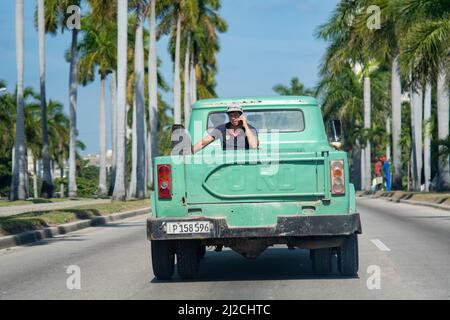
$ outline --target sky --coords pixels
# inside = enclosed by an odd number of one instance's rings
[[[288,84],[292,77],[297,77],[308,87],[314,87],[318,80],[318,71],[321,58],[325,52],[326,42],[315,39],[314,32],[318,26],[326,22],[339,0],[222,0],[222,7],[219,13],[227,22],[229,27],[227,32],[219,36],[221,49],[217,56],[219,70],[216,78],[217,84],[216,91],[219,97],[252,96],[275,95],[272,89],[275,84]],[[46,73],[47,99],[57,100],[64,104],[65,110],[68,115],[68,95],[69,65],[64,58],[64,53],[70,47],[71,38],[69,32],[55,36],[46,35]],[[78,89],[78,113],[77,124],[79,132],[79,139],[84,142],[87,148],[82,154],[98,154],[98,108],[100,96],[100,80]],[[17,80],[15,41],[15,0],[0,0],[0,79],[7,82],[9,91],[13,91]],[[38,35],[34,23],[34,13],[36,0],[25,0],[25,54],[24,85],[39,90],[39,70]],[[168,53],[166,36],[157,43],[158,56],[162,60],[161,71],[166,81],[171,85],[173,81],[172,70],[173,66]],[[111,147],[110,121],[107,121],[107,148]],[[171,106],[174,102],[171,92],[162,95]],[[109,91],[106,90],[107,102],[110,107]],[[110,111],[107,107],[106,119],[110,119]]]

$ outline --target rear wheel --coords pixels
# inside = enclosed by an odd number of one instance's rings
[[[358,272],[359,267],[358,244],[357,234],[352,234],[345,239],[343,244],[339,247],[337,251],[337,255],[338,259],[337,260],[338,268],[341,274],[345,276],[356,276]]]
[[[327,275],[331,273],[331,258],[332,252],[331,248],[325,248],[323,249],[312,249],[311,251],[311,255],[313,266],[313,267],[315,274],[320,275]]]
[[[176,255],[177,253],[177,269],[179,274],[182,279],[192,279],[196,277],[198,273],[199,267],[199,245],[198,241],[192,240],[182,240],[177,242]]]
[[[151,251],[153,272],[155,276],[158,280],[167,280],[171,278],[174,272],[174,262],[175,254],[172,242],[163,240],[155,241],[154,239],[151,243]]]

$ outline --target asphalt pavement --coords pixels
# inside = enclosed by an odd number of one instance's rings
[[[150,255],[150,245],[146,238],[145,223],[146,216],[135,217],[103,226],[90,228],[29,245],[0,251],[0,299],[202,299],[393,299],[450,299],[450,215],[448,211],[399,203],[392,203],[381,199],[359,198],[357,206],[361,215],[363,234],[359,236],[360,269],[358,278],[348,278],[340,276],[334,264],[332,274],[327,277],[314,276],[308,250],[298,250],[291,251],[284,247],[270,248],[256,260],[247,260],[231,250],[218,253],[209,248],[200,270],[199,279],[192,281],[182,281],[176,274],[171,282],[159,282],[152,275]]]

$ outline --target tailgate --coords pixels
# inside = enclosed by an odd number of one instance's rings
[[[309,200],[313,198],[329,198],[327,177],[325,173],[328,169],[327,153],[298,153],[280,154],[275,157],[271,154],[271,159],[278,160],[269,162],[270,159],[259,158],[257,162],[249,157],[248,153],[238,161],[227,157],[217,164],[204,164],[209,159],[203,159],[203,163],[199,163],[198,159],[193,159],[192,164],[186,164],[186,187],[188,204],[199,204],[229,202],[263,202],[276,200],[280,201],[296,201]],[[193,158],[198,157],[194,154]]]

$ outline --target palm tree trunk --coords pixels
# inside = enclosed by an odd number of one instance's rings
[[[33,186],[34,198],[37,199],[39,195],[38,194],[38,189],[37,191],[38,186],[37,177],[37,162],[34,156],[33,157]]]
[[[51,160],[51,164],[52,176],[55,182],[56,176],[56,171],[55,164],[55,160]]]
[[[64,193],[65,193],[64,189],[64,185],[61,181],[60,188],[60,198],[64,198]],[[62,166],[60,168],[60,176],[62,180],[64,177],[64,164],[62,164]]]
[[[194,49],[196,48],[193,48],[192,57],[190,67],[190,87],[191,93],[190,91],[191,107],[197,100],[197,87],[196,70],[195,53]]]
[[[111,109],[111,131],[112,151],[112,165],[110,179],[109,190],[108,194],[110,197],[113,193],[115,181],[116,171],[116,166],[117,150],[116,146],[117,142],[117,86],[116,73],[114,70],[111,75],[110,82]]]
[[[410,154],[410,155],[408,163],[408,169],[407,186],[407,191],[411,191],[411,184],[412,174],[411,174],[413,170],[413,148],[409,148],[411,149]]]
[[[392,120],[392,141],[393,163],[394,170],[392,186],[393,190],[402,190],[402,182],[401,147],[400,143],[401,139],[401,79],[399,65],[399,55],[397,54],[392,63],[391,76],[391,86]]]
[[[361,180],[361,190],[365,191],[366,189],[367,191],[366,184],[366,179],[365,177],[367,173],[366,171],[365,160],[366,162],[365,154],[366,154],[364,148],[361,148],[360,163],[360,168],[361,176],[360,174]]]
[[[43,198],[52,198],[54,189],[50,169],[50,160],[48,138],[47,122],[46,99],[45,69],[45,15],[44,11],[45,5],[45,0],[38,0],[38,22],[39,44],[40,79],[41,112],[42,147],[42,155],[44,171],[44,177],[41,192]]]
[[[186,50],[184,68],[184,112],[185,128],[189,128],[190,108],[191,108],[190,103],[191,103],[190,94],[190,34],[188,34],[187,39]]]
[[[105,75],[101,75],[101,88],[99,110],[99,144],[100,158],[99,175],[99,179],[98,192],[100,196],[104,196],[107,194],[106,177],[106,136],[105,113],[105,83],[106,79]]]
[[[16,118],[15,149],[15,153],[14,170],[12,180],[12,187],[11,200],[24,200],[28,197],[26,183],[26,158],[25,139],[24,116],[23,78],[24,70],[24,0],[16,0],[16,49],[17,73],[17,95]]]
[[[154,159],[157,155],[157,150],[158,115],[158,107],[157,88],[158,84],[157,79],[157,61],[156,38],[156,0],[152,0],[151,4],[150,16],[149,59],[149,116],[150,136],[151,138],[149,142],[149,168],[148,172],[149,180],[149,184],[153,185],[153,167]]]
[[[179,14],[177,19],[176,34],[176,43],[175,56],[174,79],[174,124],[181,124],[181,96],[180,73],[180,53],[181,31],[181,14]]]
[[[431,122],[430,124],[431,116],[431,83],[427,82],[425,90],[424,105],[424,121],[425,125],[424,144],[424,164],[425,186],[425,191],[428,192],[431,179]]]
[[[352,176],[354,185],[356,190],[362,190],[361,187],[361,148],[359,139],[357,139],[354,146],[352,150],[353,173]]]
[[[69,197],[77,197],[76,172],[76,151],[77,129],[77,97],[78,77],[77,64],[78,66],[77,47],[77,39],[78,31],[75,27],[72,31],[71,58],[70,67],[69,91],[70,111],[70,131],[69,154],[69,187]]]
[[[131,177],[129,187],[129,197],[134,198],[136,197],[137,185],[137,138],[136,117],[136,101],[134,101],[133,106],[133,110],[132,131],[132,166]]]
[[[371,83],[370,78],[367,74],[364,78],[364,128],[370,130],[371,126]],[[370,139],[368,139],[364,150],[365,152],[364,167],[365,175],[365,190],[370,190],[371,182],[371,148]]]
[[[145,124],[145,70],[144,55],[143,32],[143,26],[145,18],[141,13],[142,7],[137,14],[140,16],[140,21],[138,21],[136,30],[135,59],[135,98],[136,130],[136,135],[133,139],[133,146],[136,138],[136,153],[133,153],[133,157],[136,156],[136,198],[141,199],[145,198],[146,181],[145,176],[145,143],[146,139]]]
[[[414,191],[420,191],[421,183],[422,159],[422,100],[423,96],[422,89],[421,87],[416,89],[411,87],[411,110],[412,132],[413,158],[413,179]]]
[[[125,139],[126,95],[127,65],[127,45],[128,39],[127,34],[128,4],[128,0],[118,0],[118,53],[117,57],[118,67],[117,73],[118,73],[118,93],[117,126],[117,167],[115,184],[113,196],[113,200],[126,201],[125,180]]]
[[[148,188],[149,178],[148,174],[149,166],[149,156],[148,158],[149,153],[150,139],[151,138],[148,129],[147,119],[145,117],[144,126],[145,143],[144,160],[145,164],[144,171],[145,191],[145,197],[147,197],[148,193]]]
[[[391,160],[392,159],[391,154],[391,143],[390,145],[391,137],[391,118],[389,115],[386,120],[386,131],[388,138],[387,144],[386,147],[386,155],[387,159]]]
[[[438,75],[437,86],[437,101],[438,123],[438,139],[446,139],[449,135],[449,86],[447,77],[443,68]],[[449,159],[448,155],[447,157],[441,156],[439,159],[438,166],[439,170],[438,189],[440,191],[448,191],[450,188],[450,180]],[[442,147],[440,147],[440,151],[442,151]]]

